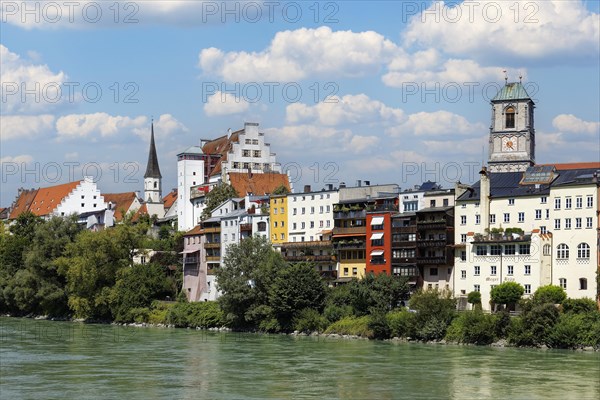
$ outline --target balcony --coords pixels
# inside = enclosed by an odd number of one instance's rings
[[[334,211],[333,215],[335,220],[336,219],[365,219],[366,217],[366,211],[364,210],[357,210],[353,211]]]
[[[380,260],[376,260],[372,259],[370,261],[370,265],[384,265],[386,264],[386,260],[384,259]]]
[[[220,225],[219,227],[207,227],[203,228],[204,233],[220,233],[221,231]]]
[[[417,259],[417,263],[420,264],[426,264],[424,265],[433,264],[446,264],[447,262],[446,257],[440,257],[418,257]]]
[[[417,229],[420,230],[426,230],[424,229],[432,230],[436,229],[445,230],[446,228],[450,228],[453,226],[449,226],[445,220],[437,220],[435,221],[418,221],[417,224]]]
[[[251,232],[252,230],[252,224],[240,224],[240,232]]]
[[[347,228],[339,227],[335,227],[333,230],[333,236],[340,235],[348,235],[352,234],[359,235],[366,235],[366,226],[356,226],[354,227],[345,227]]]
[[[444,238],[443,240],[421,240],[417,241],[417,247],[421,248],[434,247],[445,247],[449,244],[447,242]]]
[[[416,248],[417,246],[417,241],[401,240],[399,241],[393,241],[392,244],[392,248]]]
[[[331,241],[305,241],[303,242],[287,242],[282,244],[282,248],[322,248],[329,247],[333,246]]]
[[[206,261],[209,262],[220,262],[220,256],[206,256]]]
[[[198,262],[198,257],[186,257],[184,261],[185,264],[197,264]]]
[[[531,235],[520,235],[517,237],[511,235],[489,234],[490,235],[475,234],[472,244],[485,243],[531,243]]]
[[[288,261],[302,261],[323,262],[334,262],[336,261],[336,257],[332,255],[305,255],[301,256],[284,256],[285,260]]]
[[[409,226],[392,226],[392,232],[395,233],[416,233],[417,229],[417,227],[416,225],[413,225]]]
[[[336,242],[334,247],[337,249],[364,249],[367,247],[366,246],[365,242],[359,241],[352,241],[348,242],[341,240],[343,241]]]
[[[207,249],[216,249],[220,248],[221,244],[220,242],[205,242],[204,244],[204,248]]]

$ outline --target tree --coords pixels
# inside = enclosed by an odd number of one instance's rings
[[[305,309],[313,309],[319,311],[323,310],[326,293],[326,287],[320,276],[312,264],[304,263],[295,263],[286,266],[276,272],[276,276],[269,290],[269,304],[272,308],[281,327],[285,329],[291,328],[292,320],[297,316],[299,312]]]
[[[283,184],[274,189],[272,194],[275,195],[284,195],[290,193],[289,189],[284,185]]]
[[[515,282],[505,282],[494,287],[491,291],[491,299],[493,303],[498,304],[506,304],[510,308],[514,308],[515,305],[524,294],[524,290],[523,286]]]
[[[566,292],[560,286],[552,285],[546,285],[538,288],[535,292],[532,299],[535,305],[543,304],[547,303],[554,304],[561,304],[566,298]]]
[[[473,308],[481,308],[481,293],[478,291],[473,291],[468,294],[467,298],[467,302],[471,304],[472,304]]]
[[[229,245],[223,261],[223,266],[216,271],[217,283],[222,295],[218,300],[230,325],[234,327],[255,327],[259,325],[261,320],[273,315],[269,305],[269,290],[276,276],[276,271],[284,267],[285,263],[280,253],[275,251],[265,237],[255,236],[244,239],[238,244]]]
[[[436,289],[434,290],[420,290],[412,295],[409,304],[411,309],[416,311],[412,320],[412,333],[418,338],[424,340],[438,340],[444,337],[447,329],[455,315],[456,311],[456,299],[453,298],[450,291],[440,291]]]
[[[214,187],[211,191],[206,194],[206,206],[201,216],[202,220],[204,220],[210,217],[213,210],[225,201],[238,196],[237,192],[235,190],[231,185],[221,182]]]

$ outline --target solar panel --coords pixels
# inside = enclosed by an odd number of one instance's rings
[[[555,176],[555,166],[533,166],[528,168],[524,173],[520,184],[524,185],[543,184],[549,184],[554,180]]]

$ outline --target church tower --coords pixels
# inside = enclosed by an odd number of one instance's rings
[[[507,83],[491,101],[492,109],[492,117],[489,140],[489,157],[488,164],[490,172],[520,172],[535,164],[535,145],[534,112],[535,104],[526,91],[521,82]]]
[[[144,201],[148,204],[153,203],[155,204],[162,203],[162,193],[161,180],[162,178],[159,167],[157,154],[155,146],[153,123],[151,124],[151,140],[146,171],[144,177]]]

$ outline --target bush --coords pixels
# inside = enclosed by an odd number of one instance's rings
[[[559,304],[563,302],[566,298],[566,293],[560,286],[550,285],[546,285],[538,288],[535,292],[532,299],[534,303],[538,305],[547,303],[554,304]]]
[[[446,339],[456,341],[462,343],[469,343],[481,345],[487,345],[492,343],[495,338],[495,330],[496,318],[492,315],[488,314],[484,314],[480,311],[467,311],[455,318],[447,331]]]
[[[351,335],[359,336],[369,338],[373,337],[373,332],[369,328],[369,324],[370,316],[363,316],[361,317],[346,317],[332,324],[326,329],[325,333],[328,334]]]
[[[199,327],[203,328],[220,327],[224,325],[224,315],[218,304],[215,302],[203,302],[189,303],[177,302],[167,310],[166,317],[167,323],[179,327]]]
[[[416,338],[423,340],[439,340],[445,337],[447,327],[450,325],[456,313],[456,300],[452,298],[451,293],[446,291],[442,292],[435,290],[416,291],[411,298],[409,303],[411,308],[417,311],[413,319],[414,334]]]
[[[580,314],[598,311],[597,303],[593,300],[588,298],[576,299],[572,299],[568,298],[562,302],[562,308],[563,312],[568,313]]]
[[[505,338],[507,337],[511,322],[511,318],[508,312],[499,312],[494,315],[494,333],[497,338]]]
[[[389,328],[390,328],[390,337],[410,337],[414,336],[414,318],[415,314],[411,313],[406,310],[398,310],[389,312],[386,316]]]
[[[380,311],[371,315],[371,317],[368,324],[368,328],[373,332],[373,339],[386,339],[390,337],[391,330],[386,317],[386,314]]]
[[[148,322],[150,311],[150,309],[146,307],[142,307],[138,308],[133,308],[129,310],[127,317],[128,320],[133,321],[136,323],[144,323]]]
[[[481,306],[481,293],[478,291],[473,291],[469,293],[467,297],[467,302],[475,307],[477,305]]]
[[[536,341],[533,334],[524,321],[523,317],[511,318],[511,322],[508,331],[508,340],[510,344],[517,346],[532,346],[536,345]]]
[[[490,292],[491,296],[491,301],[495,304],[505,304],[511,308],[517,303],[524,293],[524,287],[516,282],[504,282],[494,287]]]
[[[320,314],[317,310],[311,309],[304,309],[294,318],[293,325],[295,330],[302,332],[310,333],[315,331],[322,332],[327,328],[328,322],[326,318]]]
[[[341,305],[343,306],[332,304],[327,306],[324,310],[323,314],[326,319],[331,323],[335,322],[345,317],[353,315],[353,308],[348,305]]]
[[[552,347],[561,348],[576,348],[582,346],[600,346],[600,313],[596,312],[573,314],[572,313],[562,314],[548,335],[547,344]]]
[[[547,303],[542,305],[536,306],[528,313],[524,317],[524,321],[527,327],[532,333],[535,340],[535,344],[539,345],[541,344],[545,344],[548,335],[558,320],[559,316],[559,310],[552,304]]]

